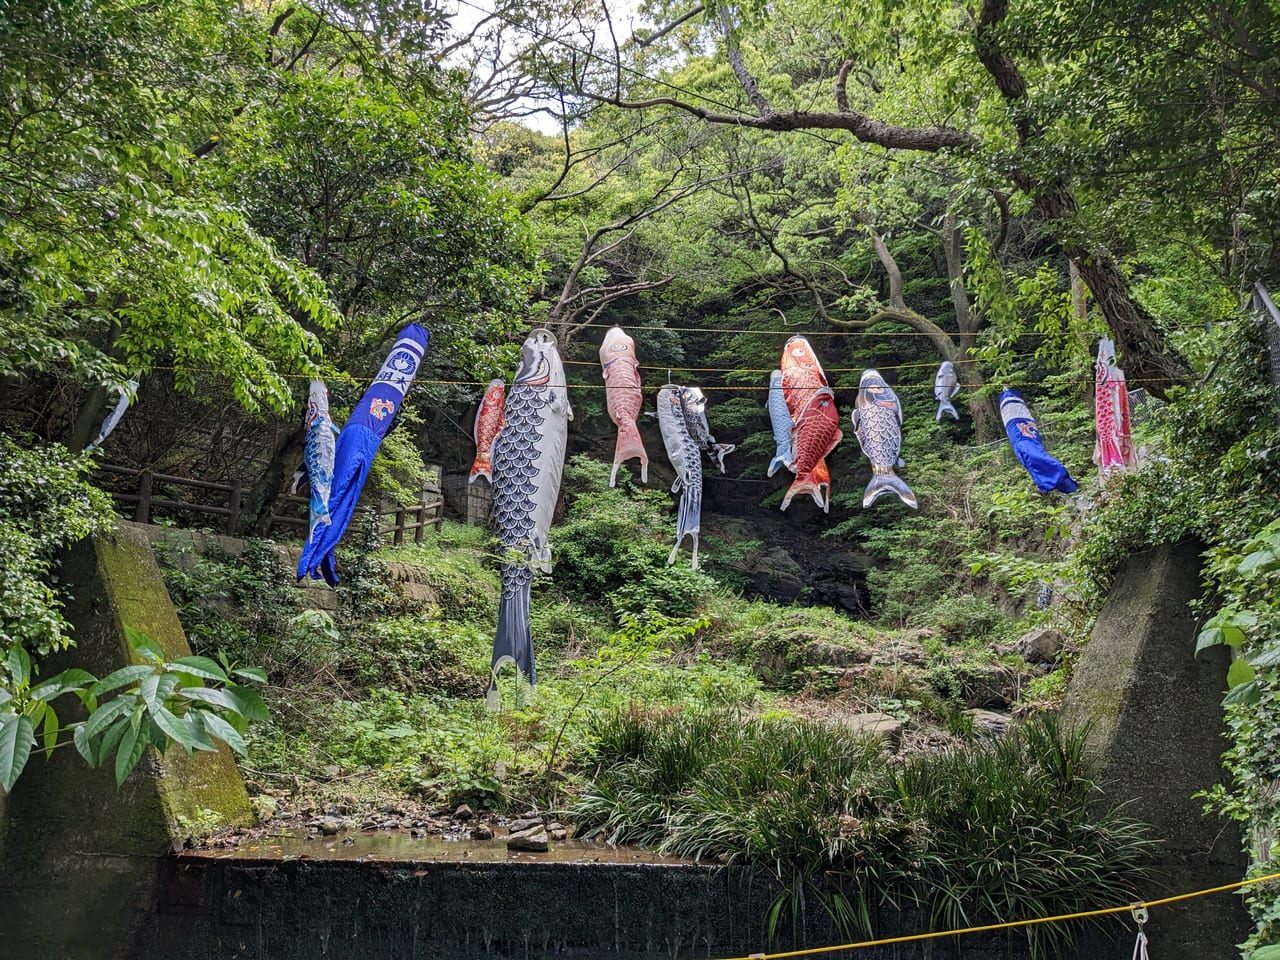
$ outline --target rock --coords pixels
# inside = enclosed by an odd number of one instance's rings
[[[507,841],[508,850],[515,851],[540,852],[546,852],[549,847],[547,832],[540,825],[531,829],[518,833],[514,833],[508,836]]]
[[[833,666],[844,667],[859,663],[864,663],[870,661],[870,653],[862,648],[837,644],[819,640],[815,640],[805,645],[800,654],[802,664],[808,666]]]
[[[542,820],[538,817],[526,817],[511,821],[508,826],[509,832],[513,834],[524,832],[533,828],[542,826]]]
[[[465,803],[458,806],[453,813],[453,819],[460,821],[468,821],[474,818],[474,811]]]
[[[1067,638],[1063,632],[1054,628],[1048,627],[1031,630],[1016,641],[1015,649],[1028,663],[1054,663],[1066,642]]]
[[[842,717],[842,722],[856,733],[868,736],[877,736],[890,748],[896,747],[901,740],[905,723],[890,715],[879,712],[868,712]]]
[[[480,823],[472,828],[471,835],[472,839],[485,841],[493,839],[494,835],[493,829],[487,824]]]
[[[553,822],[547,826],[547,831],[551,839],[557,841],[564,841],[567,837],[567,828],[563,825],[557,822]]]
[[[381,828],[388,830],[398,830],[400,827],[400,821],[393,819],[387,819],[381,823]]]
[[[341,831],[341,824],[337,818],[330,816],[326,816],[320,823],[319,828],[321,833],[326,836],[335,836]]]
[[[869,598],[865,584],[849,583],[838,580],[822,580],[813,584],[812,598],[814,602],[854,616],[865,616],[869,610]]]
[[[1000,664],[965,664],[956,668],[956,675],[962,686],[962,697],[966,706],[977,708],[1005,708],[1016,699],[1019,691],[1021,672]]]
[[[1011,720],[1010,714],[997,711],[982,709],[970,709],[963,712],[972,720],[975,732],[990,735],[998,736],[1003,734],[1007,729]]]

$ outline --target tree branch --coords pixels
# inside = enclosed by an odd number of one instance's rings
[[[952,149],[970,150],[978,146],[979,140],[968,132],[943,126],[919,128],[903,127],[872,119],[858,112],[800,111],[777,112],[762,116],[740,113],[717,112],[669,97],[658,97],[635,101],[605,96],[585,90],[579,85],[576,90],[578,94],[591,100],[623,109],[640,110],[661,106],[667,106],[683,111],[709,123],[780,132],[821,129],[846,131],[862,142],[894,149],[934,152]]]
[[[762,116],[771,116],[774,112],[772,106],[760,90],[758,82],[747,68],[740,49],[733,37],[733,32],[728,9],[726,5],[720,10],[723,34],[726,46],[726,55],[734,73],[748,98]]]

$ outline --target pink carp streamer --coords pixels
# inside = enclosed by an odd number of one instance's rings
[[[1095,391],[1096,439],[1093,461],[1098,466],[1104,481],[1116,472],[1124,472],[1137,466],[1137,459],[1130,433],[1130,413],[1125,376],[1122,369],[1117,365],[1113,340],[1103,338],[1100,342],[1095,366],[1096,380]]]
[[[617,440],[609,486],[615,486],[618,469],[623,462],[634,457],[639,459],[641,467],[641,483],[647,483],[647,470],[649,459],[637,427],[636,421],[643,408],[643,397],[634,340],[616,325],[607,332],[599,351],[599,356],[606,388],[607,410],[617,429]]]

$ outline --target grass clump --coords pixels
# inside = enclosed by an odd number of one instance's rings
[[[602,717],[596,731],[595,774],[572,808],[573,815],[614,842],[645,844],[665,853],[713,859],[769,871],[783,887],[768,916],[771,935],[786,916],[798,919],[807,901],[818,903],[848,935],[874,935],[872,916],[881,905],[919,910],[934,927],[961,927],[1022,917],[1045,916],[1133,898],[1150,845],[1140,825],[1116,812],[1095,810],[1096,790],[1082,755],[1083,735],[1061,731],[1052,718],[1037,718],[1003,738],[892,763],[878,744],[847,729],[776,715],[633,709]],[[1035,927],[1028,934],[1037,956],[1069,940],[1070,929]]]

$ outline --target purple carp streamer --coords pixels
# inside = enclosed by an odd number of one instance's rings
[[[934,382],[934,393],[939,405],[935,417],[935,421],[940,421],[945,413],[949,414],[954,420],[959,420],[959,415],[953,403],[953,398],[960,392],[960,386],[952,361],[943,361],[936,374]]]
[[[676,542],[669,556],[668,564],[673,564],[684,541],[690,537],[692,548],[692,569],[698,568],[698,544],[700,529],[703,473],[699,446],[689,432],[681,398],[681,387],[666,385],[660,389],[657,400],[657,415],[667,456],[677,475],[670,490],[679,495]]]
[[[895,469],[904,465],[900,457],[902,416],[901,408],[895,393],[875,369],[867,369],[861,376],[854,412],[852,416],[854,431],[862,450],[872,465],[872,476],[864,492],[863,507],[868,508],[882,495],[889,492],[896,494],[904,504],[913,509],[918,507],[917,498],[906,483],[896,475]]]

